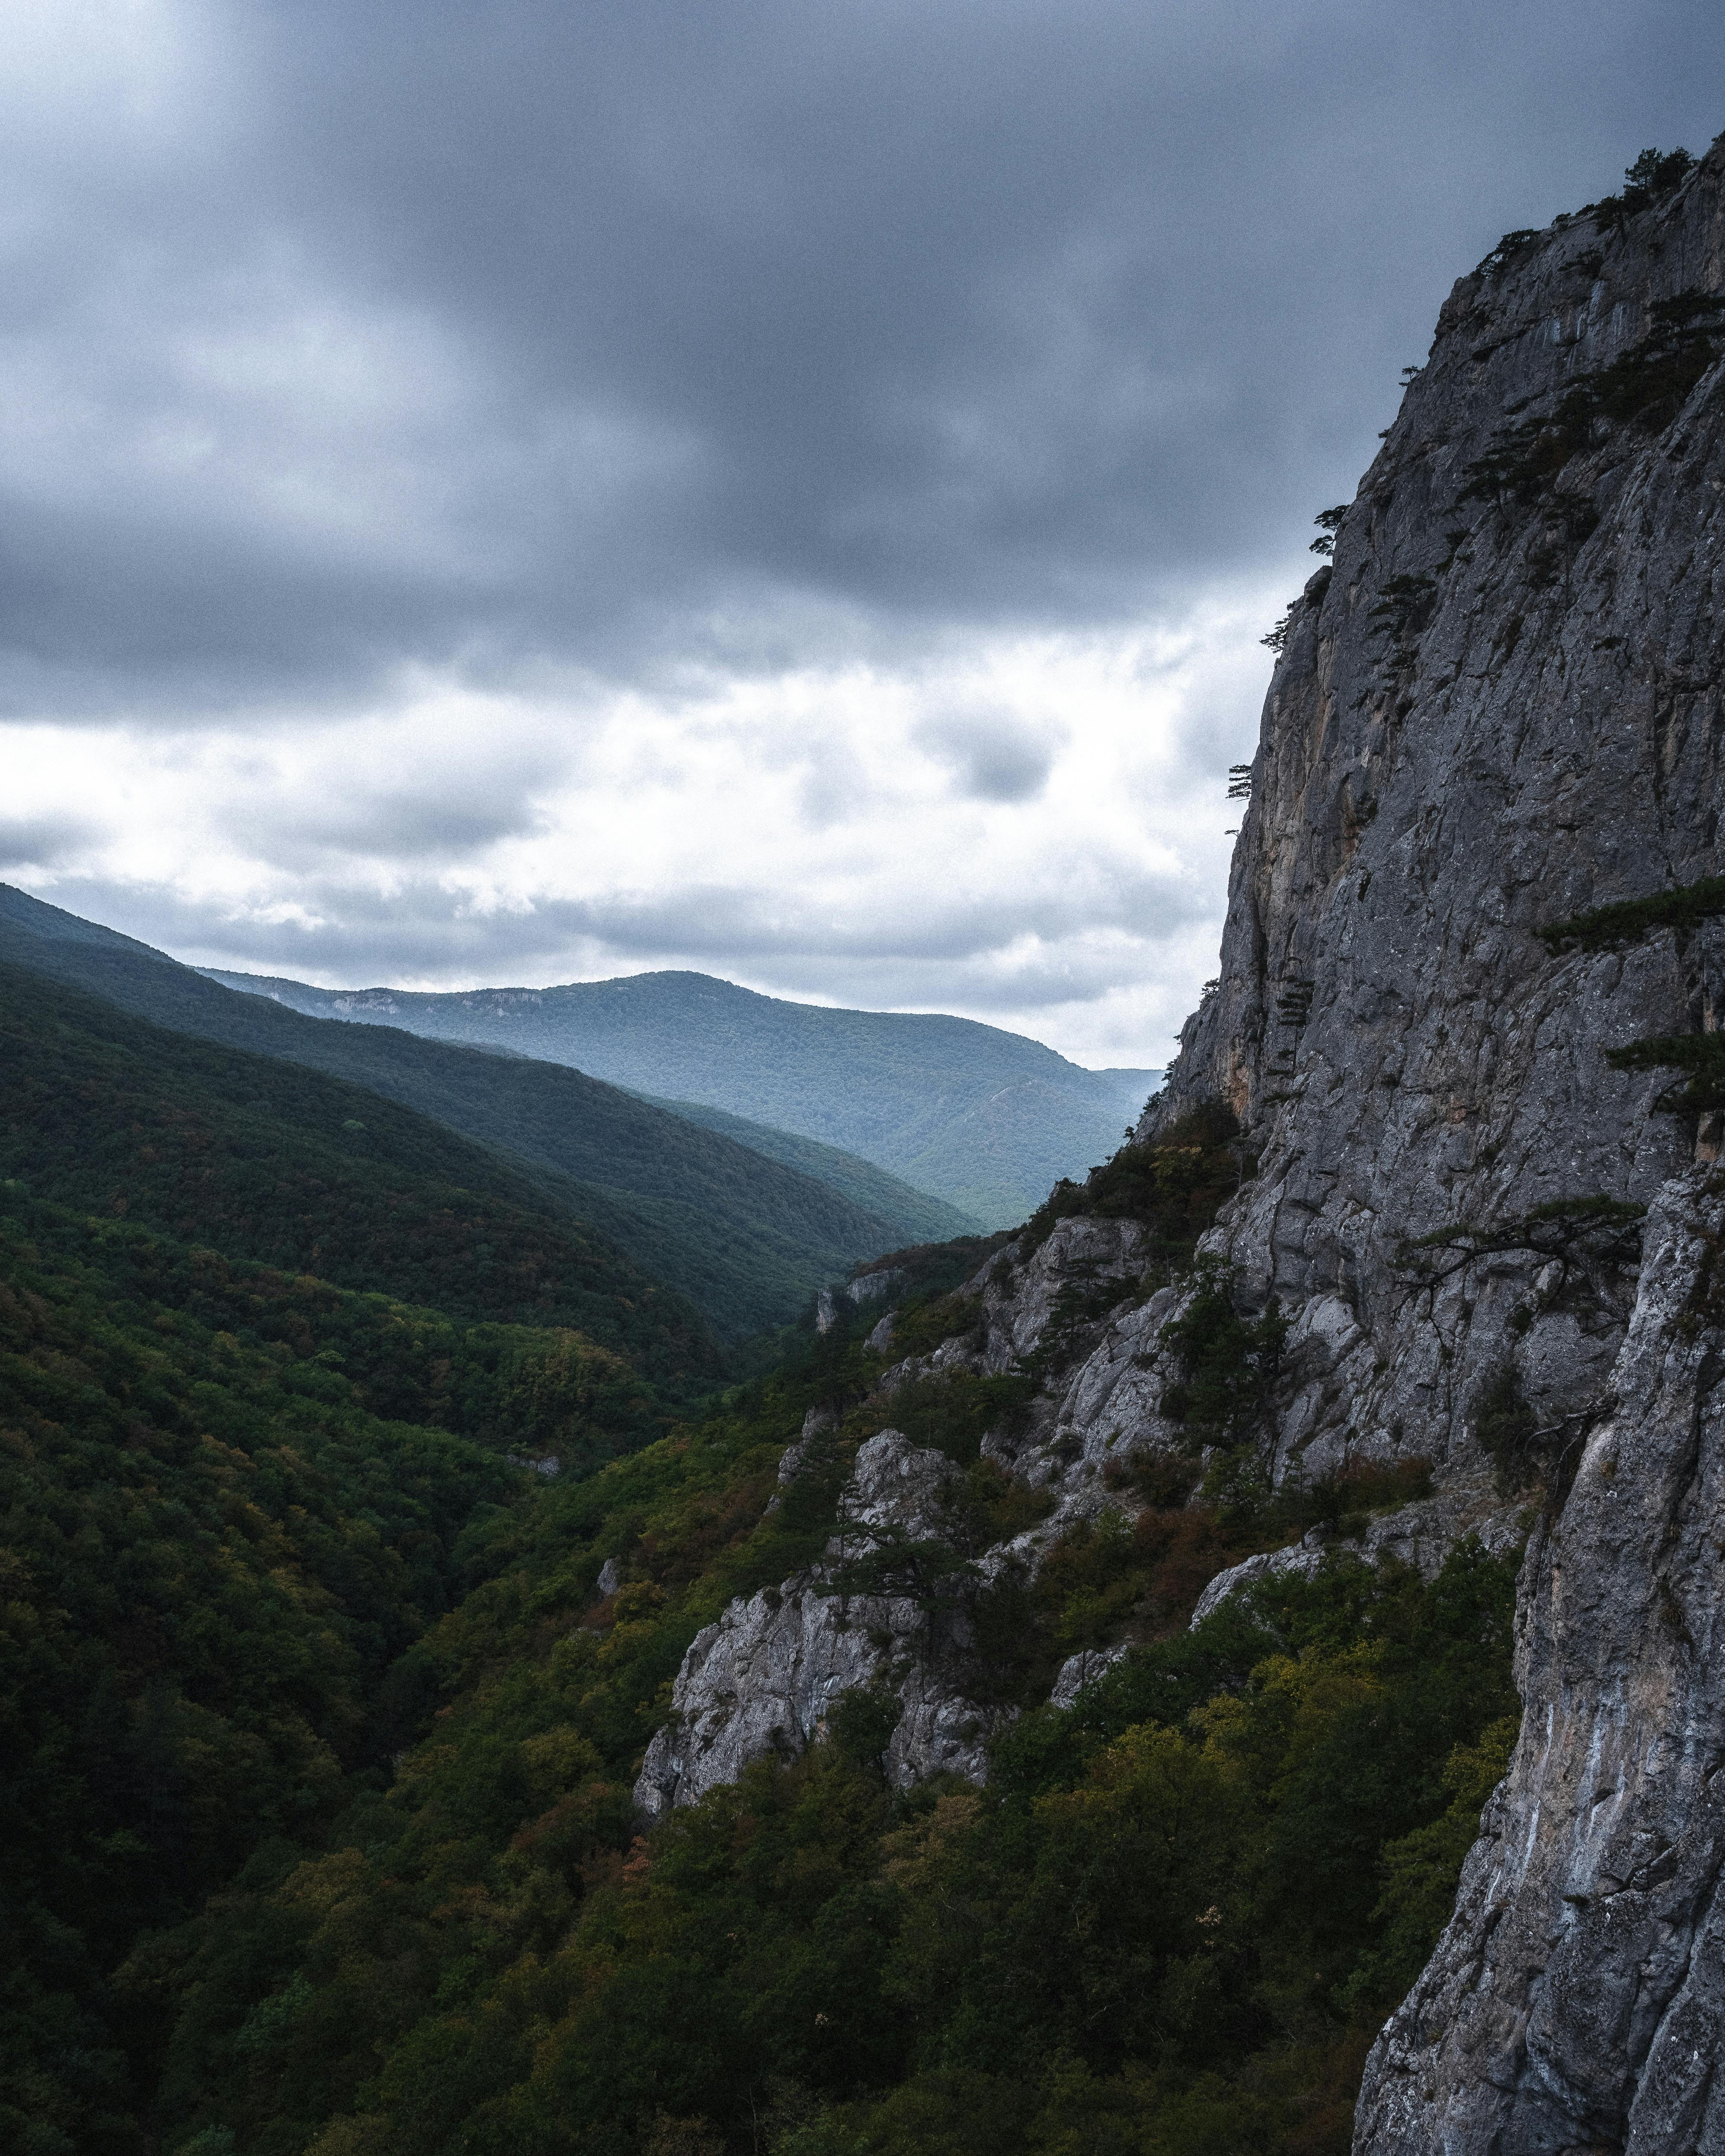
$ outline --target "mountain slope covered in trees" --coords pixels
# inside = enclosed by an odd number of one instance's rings
[[[851,1264],[927,1234],[927,1203],[909,1192],[899,1219],[866,1210],[827,1183],[568,1068],[415,1037],[397,1030],[312,1020],[258,997],[234,993],[137,943],[0,886],[0,959],[84,988],[164,1027],[309,1068],[382,1096],[508,1156],[518,1176],[543,1186],[548,1202],[624,1249],[641,1267],[689,1297],[721,1332],[735,1338],[786,1321]],[[885,1182],[872,1196],[892,1198]]]
[[[0,964],[0,1170],[23,1191],[104,1219],[128,1219],[241,1258],[441,1308],[460,1319],[578,1326],[675,1392],[711,1381],[720,1367],[714,1341],[697,1312],[578,1217],[574,1199],[429,1118],[338,1079],[153,1025],[98,998],[19,968]]]
[[[860,1208],[891,1223],[907,1240],[933,1241],[958,1238],[978,1232],[979,1224],[960,1208],[915,1188],[854,1153],[692,1101],[656,1098],[643,1093],[653,1104],[825,1183]]]
[[[685,1419],[620,1353],[568,1322],[587,1315],[630,1338],[592,1274],[545,1264],[560,1224],[511,1206],[510,1169],[421,1118],[323,1076],[157,1029],[38,976],[12,973],[8,1097],[20,1121],[0,1188],[0,1511],[6,1522],[0,1733],[8,1760],[0,2128],[32,2156],[408,2156],[459,2151],[858,2153],[1187,2148],[1192,2133],[1240,2133],[1291,2152],[1337,2146],[1364,2032],[1426,1945],[1502,1739],[1509,1573],[1476,1556],[1435,1584],[1357,1567],[1180,1631],[1193,1595],[1218,1558],[1285,1537],[1291,1522],[1216,1507],[1119,1512],[1063,1538],[1030,1589],[975,1604],[998,1708],[1031,1710],[999,1743],[988,1791],[938,1777],[906,1797],[880,1771],[893,1702],[866,1691],[837,1703],[826,1739],[642,1835],[630,1785],[691,1638],[738,1594],[773,1593],[828,1543],[857,1445],[889,1419],[949,1457],[957,1480],[947,1557],[963,1591],[968,1549],[1036,1522],[1042,1502],[981,1456],[983,1431],[1036,1391],[1037,1374],[876,1392],[872,1306],[795,1342],[778,1368]],[[950,1332],[956,1289],[989,1247],[973,1241],[901,1254],[893,1276],[901,1348]],[[1139,1604],[1160,1645],[1071,1711],[1035,1710],[1051,1667]],[[656,1353],[685,1392],[700,1377],[665,1296]],[[829,1432],[788,1482],[777,1471],[813,1410]],[[1188,1239],[1230,1178],[1178,1203]],[[308,1270],[311,1237],[353,1287]]]
[[[836,1009],[769,998],[701,973],[665,972],[540,989],[493,988],[444,993],[392,990],[330,991],[283,978],[216,972],[210,977],[317,1016],[397,1026],[436,1037],[499,1045],[567,1064],[652,1096],[696,1102],[848,1151],[957,1207],[991,1229],[1017,1224],[1060,1177],[1081,1176],[1115,1148],[1123,1123],[1136,1118],[1161,1073],[1140,1070],[1087,1070],[1030,1039],[957,1017]]]
[[[646,1450],[483,1512],[464,1542],[468,1593],[402,1655],[388,1686],[391,1713],[434,1712],[388,1780],[352,1774],[340,1818],[263,1844],[225,1892],[141,1938],[111,1980],[118,2008],[157,2035],[152,2122],[173,2150],[438,2156],[480,2148],[547,2156],[993,2156],[1229,2148],[1340,2151],[1363,2046],[1440,1927],[1461,1857],[1514,1725],[1509,1659],[1512,1565],[1464,1550],[1430,1586],[1409,1569],[1351,1564],[1279,1584],[1185,1631],[1207,1543],[1221,1552],[1279,1539],[1288,1524],[1204,1506],[1141,1512],[1135,1500],[1060,1540],[1030,1591],[973,1604],[981,1635],[1001,1648],[990,1697],[1024,1711],[995,1743],[985,1790],[947,1776],[895,1792],[881,1770],[896,1707],[885,1692],[847,1695],[801,1758],[773,1757],[643,1835],[629,1784],[690,1641],[735,1595],[773,1592],[827,1543],[857,1445],[890,1417],[947,1454],[955,1476],[949,1558],[1035,1521],[1037,1503],[980,1455],[978,1436],[1009,1395],[872,1391],[886,1358],[861,1344],[869,1316],[803,1343],[774,1371]],[[1137,1604],[1153,1642],[1067,1709],[1038,1708],[1053,1661]],[[913,1258],[896,1322],[908,1337],[938,1337],[971,1251]],[[839,1417],[792,1481],[775,1472],[813,1409]]]
[[[264,1846],[317,1845],[362,1787],[382,1785],[391,1755],[424,1727],[428,1703],[399,1657],[471,1582],[470,1537],[541,1479],[515,1461],[555,1459],[573,1472],[651,1440],[667,1423],[664,1403],[622,1355],[567,1327],[473,1321],[224,1255],[213,1248],[49,1203],[0,1182],[0,1921],[8,1944],[0,2010],[0,2143],[38,2156],[141,2150],[161,2065],[160,2014],[116,1975],[152,1928],[185,1922]],[[381,1235],[399,1224],[398,1187],[378,1179]],[[502,1246],[515,1224],[501,1204],[482,1223]],[[193,1196],[185,1226],[223,1233],[227,1219],[198,1217]]]

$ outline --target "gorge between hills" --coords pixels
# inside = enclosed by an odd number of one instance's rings
[[[0,2135],[31,2156],[1661,2156],[1725,2149],[1725,1681],[1714,1659],[1725,1501],[1725,880],[1718,833],[1725,696],[1725,146],[1633,167],[1621,194],[1504,241],[1456,286],[1356,498],[1320,518],[1322,564],[1279,625],[1214,979],[1123,1146],[1011,1220],[1001,1173],[918,1185],[913,1140],[881,1165],[807,1136],[771,1152],[731,1094],[705,1124],[676,1116],[690,1091],[320,1011],[317,990],[207,977],[18,893],[0,907],[0,1450],[6,2012],[0,2020]]]

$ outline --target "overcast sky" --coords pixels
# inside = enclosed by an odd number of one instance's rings
[[[1502,234],[1608,192],[1644,146],[1702,147],[1725,124],[1725,39],[1717,3],[1225,0],[10,0],[0,53],[0,876],[199,962],[348,985],[544,983],[684,965],[807,1000],[961,1012],[1040,1036],[1085,1062],[1158,1065],[1216,953],[1229,847],[1225,767],[1250,754],[1271,658],[1256,640],[1309,572],[1312,513],[1352,495],[1450,286]]]

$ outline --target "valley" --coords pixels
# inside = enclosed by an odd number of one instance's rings
[[[1437,2156],[1725,2148],[1717,1815],[1725,1703],[1713,1655],[1725,1466],[1720,758],[1725,732],[1725,137],[1704,157],[1640,160],[1617,195],[1505,239],[1455,287],[1354,501],[1318,517],[1320,566],[1286,610],[1243,801],[1219,965],[1155,1093],[968,1023],[781,1004],[696,974],[429,998],[204,975],[90,921],[0,886],[0,1735],[6,1748],[0,2141],[48,2156]],[[1131,1128],[1021,1196],[1038,1147],[1104,1109]]]

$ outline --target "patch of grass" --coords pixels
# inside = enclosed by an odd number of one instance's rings
[[[891,1351],[895,1358],[928,1355],[947,1341],[977,1331],[982,1317],[979,1299],[955,1291],[911,1302],[893,1312]]]

